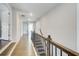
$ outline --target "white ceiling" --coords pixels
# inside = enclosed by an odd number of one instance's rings
[[[56,3],[11,3],[10,5],[18,10],[20,10],[26,13],[30,13],[31,15],[31,21],[32,21],[36,20],[42,16],[47,13],[57,5]]]

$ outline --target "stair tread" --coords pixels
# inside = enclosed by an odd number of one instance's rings
[[[31,33],[33,34],[32,37],[33,37],[32,40],[33,42],[38,55],[42,56],[46,56],[46,55],[43,43],[42,42],[42,38],[40,36],[36,35],[34,34],[36,33]]]
[[[42,43],[34,43],[37,45],[42,45]]]
[[[43,46],[38,46],[35,48],[43,48]]]
[[[40,56],[45,56],[46,54],[45,53],[41,53]]]
[[[44,49],[38,49],[38,52],[46,51]]]

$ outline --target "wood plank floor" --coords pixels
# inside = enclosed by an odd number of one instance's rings
[[[24,34],[19,43],[16,47],[12,54],[12,56],[35,56],[32,45],[31,46],[31,42],[30,44],[28,38],[27,40],[27,36],[28,35]]]

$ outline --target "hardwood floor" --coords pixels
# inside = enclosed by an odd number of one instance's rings
[[[19,43],[16,47],[12,54],[12,56],[34,56],[35,55],[33,49],[32,45],[33,44],[29,43],[29,39],[27,39],[27,35],[25,34],[24,34]]]

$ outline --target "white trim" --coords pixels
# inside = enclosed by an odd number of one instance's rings
[[[1,49],[0,50],[0,55],[6,48],[7,50],[7,48],[12,42],[13,41],[10,42]]]
[[[16,47],[20,40],[20,39],[16,42],[15,43],[15,44],[11,51],[10,52],[7,56],[11,56],[11,55]]]
[[[32,46],[36,57],[37,56],[38,56],[33,43],[32,41]]]
[[[16,42],[13,48],[12,46],[12,48],[10,52],[7,56],[11,56],[11,55],[14,50],[16,46]]]
[[[11,50],[6,56],[11,56],[13,52],[20,40],[20,39],[16,41],[14,46],[13,46]],[[15,41],[12,41],[5,46],[5,47],[0,50],[0,55],[6,48],[7,50],[7,48],[10,44],[14,42]],[[31,40],[32,44],[33,50],[35,54],[35,56],[38,56],[33,43]]]

